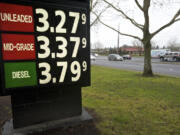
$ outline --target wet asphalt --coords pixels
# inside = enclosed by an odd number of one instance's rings
[[[130,60],[118,61],[109,61],[106,56],[98,56],[95,61],[91,61],[92,66],[93,65],[97,65],[101,66],[110,67],[121,69],[137,71],[143,71],[144,62],[144,58],[142,57],[134,57]],[[165,75],[177,77],[180,77],[180,62],[160,62],[160,60],[158,59],[152,59],[152,69],[155,74]]]

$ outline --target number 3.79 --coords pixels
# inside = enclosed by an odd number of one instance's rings
[[[43,69],[45,70],[41,71],[41,75],[44,76],[43,79],[39,79],[39,83],[41,84],[45,84],[49,83],[52,79],[51,72],[50,74],[51,68],[51,67],[49,63],[43,62],[41,63],[39,63],[39,68],[45,68]],[[81,66],[79,62],[77,61],[73,61],[70,66],[70,71],[72,75],[71,80],[72,82],[76,82],[80,79],[81,75]],[[68,62],[64,61],[60,61],[62,62],[57,62],[57,66],[59,67],[63,67],[62,68],[60,75],[58,84],[59,83],[63,83],[65,79],[66,74],[68,67]],[[87,69],[87,63],[88,62],[84,61],[82,63],[82,70],[84,73]],[[53,83],[55,83],[54,81]]]
[[[39,16],[38,21],[44,25],[42,26],[37,26],[36,29],[38,32],[44,32],[48,30],[50,26],[49,25],[48,19],[49,15],[47,11],[46,10],[41,8],[38,8],[35,10],[36,14],[41,14],[42,17],[40,17]],[[55,29],[56,31],[56,33],[67,33],[67,29],[63,27],[65,26],[64,25],[66,21],[66,15],[64,11],[60,10],[56,10],[55,12],[55,16],[60,16],[61,18],[60,22],[58,24]],[[78,26],[80,18],[80,13],[78,12],[69,12],[69,17],[73,17],[74,18],[74,22],[71,30],[71,33],[76,33]],[[84,14],[81,15],[82,23],[82,24],[86,24],[86,15]]]

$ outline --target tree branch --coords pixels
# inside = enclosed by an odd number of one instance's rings
[[[180,21],[180,17],[179,19],[176,19],[175,22]]]
[[[97,1],[93,2],[95,0],[90,0],[90,11],[92,11],[99,2],[100,1],[96,0]]]
[[[92,12],[93,14],[97,16],[98,21],[105,26],[115,31],[124,36],[126,36],[137,39],[140,41],[142,41],[142,39],[140,37],[128,34],[124,33],[121,32],[110,26],[106,24],[102,21],[100,19],[98,15],[94,12]]]
[[[100,2],[97,0],[96,1],[94,4],[92,2],[92,9],[96,8],[94,7]]]
[[[178,21],[180,21],[180,18],[177,19],[178,16],[180,16],[180,9],[179,9],[174,16],[168,23],[161,27],[156,31],[151,34],[151,39],[157,34],[161,31],[173,24]]]
[[[138,6],[141,11],[143,11],[143,9],[139,3],[138,0],[135,0],[136,5]]]
[[[90,24],[90,27],[94,25],[98,20],[98,18],[110,7],[108,6],[104,8],[99,14],[100,15],[95,14],[96,15],[96,19]],[[94,14],[95,12],[94,11],[90,11]]]
[[[109,5],[114,9],[119,12],[127,19],[135,26],[142,30],[143,30],[143,25],[138,23],[133,19],[128,16],[121,10],[117,8],[112,4],[105,0],[102,0]]]

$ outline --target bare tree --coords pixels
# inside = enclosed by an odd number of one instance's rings
[[[151,42],[151,49],[156,49],[157,43],[158,42],[152,41]]]
[[[180,43],[178,43],[177,39],[171,39],[168,41],[168,46],[166,47],[172,51],[180,51]]]
[[[101,0],[90,0],[90,8],[91,18],[90,27],[94,26],[99,22],[98,19],[110,6],[109,5],[105,6],[103,5],[103,1]]]
[[[143,43],[140,41],[136,39],[132,41],[133,46],[138,49],[139,56],[141,56],[144,50],[143,47]]]
[[[101,42],[98,41],[93,44],[94,48],[94,49],[99,50],[105,47],[103,45]]]
[[[134,38],[142,42],[144,47],[144,54],[145,52],[144,59],[144,68],[143,75],[146,76],[153,76],[151,61],[151,41],[153,37],[166,28],[170,26],[176,22],[180,21],[180,17],[179,19],[180,13],[180,7],[178,10],[174,15],[169,22],[165,24],[153,32],[150,32],[150,23],[149,10],[151,5],[154,5],[163,6],[164,2],[164,1],[159,2],[158,0],[134,0],[135,3],[138,8],[143,14],[144,20],[144,24],[141,24],[136,21],[136,20],[129,16],[128,15],[128,14],[118,7],[113,4],[114,3],[107,1],[109,0],[101,0],[103,1],[108,5],[115,10],[122,16],[126,19],[130,21],[134,26],[142,31],[143,35],[143,37],[141,37],[131,34],[124,33],[116,29],[105,23],[101,20],[101,15],[103,14],[97,14],[96,12],[92,12],[95,16],[96,14],[97,19],[100,23],[113,30],[117,32],[122,35]],[[170,1],[172,0],[168,0]]]
[[[97,11],[92,11],[95,9],[99,2],[98,0],[90,0],[90,12],[95,12]],[[97,21],[97,16],[96,18],[91,21],[93,22],[90,22],[90,26],[93,26]],[[98,16],[100,16],[99,14]]]

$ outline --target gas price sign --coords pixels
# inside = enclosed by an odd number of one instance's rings
[[[1,74],[3,82],[3,89],[7,89],[25,87],[58,86],[67,85],[88,86],[90,83],[90,52],[89,29],[89,12],[87,8],[70,6],[66,5],[57,5],[33,3],[24,4],[20,3],[12,3],[0,2],[0,35],[1,57]]]

